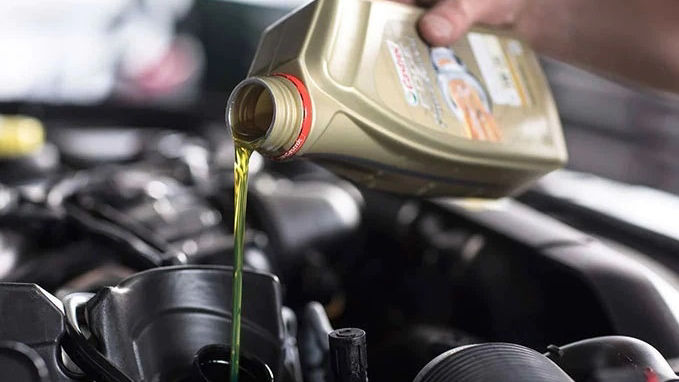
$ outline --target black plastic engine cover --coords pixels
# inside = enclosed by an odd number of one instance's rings
[[[229,267],[180,266],[159,268],[139,273],[121,282],[118,286],[103,289],[88,301],[85,309],[86,327],[99,342],[96,346],[111,363],[135,381],[177,381],[186,378],[196,352],[204,346],[217,343],[230,344],[232,272]],[[243,275],[243,313],[241,339],[241,348],[244,354],[254,355],[272,368],[277,380],[284,380],[285,330],[281,312],[282,306],[279,280],[273,275],[246,271]]]
[[[59,301],[36,285],[32,284],[0,283],[0,316],[2,320],[0,327],[0,380],[9,380],[17,382],[52,381],[67,381],[71,380],[63,371],[61,367],[62,362],[60,358],[59,341],[64,329],[64,317],[61,310]]]

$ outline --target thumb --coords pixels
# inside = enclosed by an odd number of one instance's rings
[[[522,1],[516,0],[442,0],[433,6],[421,19],[419,23],[419,29],[423,38],[433,45],[437,46],[450,44],[461,37],[474,23],[481,22],[494,25],[500,25],[510,23],[512,18],[516,15]]]

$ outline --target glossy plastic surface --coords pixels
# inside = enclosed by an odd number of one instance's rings
[[[190,372],[194,356],[199,349],[210,344],[229,343],[231,323],[231,269],[226,267],[166,267],[143,272],[125,280],[116,287],[104,289],[88,302],[86,307],[87,327],[98,340],[98,347],[111,363],[135,380],[155,380],[172,381],[184,379]],[[271,365],[276,376],[283,374],[284,328],[281,313],[281,299],[280,284],[275,276],[251,272],[244,272],[243,316],[241,341],[243,352],[257,355],[266,364]]]

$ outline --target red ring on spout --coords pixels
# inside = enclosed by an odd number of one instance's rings
[[[300,132],[293,145],[287,151],[280,155],[273,158],[275,160],[285,160],[295,155],[303,146],[310,132],[312,119],[312,105],[310,96],[306,87],[302,81],[296,77],[292,75],[284,73],[272,73],[275,76],[283,77],[293,83],[300,95],[303,108],[303,115]]]

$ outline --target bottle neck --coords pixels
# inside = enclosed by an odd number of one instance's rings
[[[265,155],[273,157],[285,156],[298,145],[298,141],[304,120],[307,115],[301,91],[299,87],[300,82],[292,77],[285,75],[275,75],[271,76],[257,76],[248,78],[237,85],[231,94],[227,102],[226,121],[236,142],[258,151]],[[299,84],[292,81],[296,80]]]

